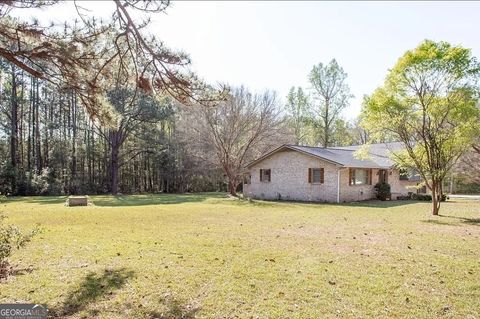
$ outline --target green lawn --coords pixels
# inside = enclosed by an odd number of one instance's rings
[[[480,201],[447,202],[443,205],[440,217],[431,217],[429,203],[403,201],[393,202],[371,202],[337,205],[260,202],[249,202],[230,199],[218,194],[196,195],[112,196],[92,196],[94,206],[65,208],[63,197],[16,198],[3,201],[1,211],[8,216],[7,222],[17,224],[26,230],[41,222],[43,230],[25,249],[17,252],[11,259],[17,273],[0,283],[0,302],[24,302],[47,303],[54,316],[72,318],[382,318],[480,318]]]

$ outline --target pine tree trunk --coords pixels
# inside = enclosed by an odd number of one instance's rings
[[[112,148],[111,155],[111,170],[110,175],[111,173],[111,193],[115,196],[118,192],[118,149]]]
[[[115,196],[118,192],[118,186],[119,164],[119,159],[120,143],[121,137],[119,132],[110,132],[109,136],[110,142],[111,151],[110,162],[110,185],[111,193]]]
[[[11,164],[14,174],[12,178],[11,183],[12,193],[16,194],[17,187],[16,183],[17,175],[17,164],[18,160],[17,156],[18,136],[18,110],[17,89],[16,76],[14,67],[12,65],[12,78],[11,101],[11,123],[10,142],[10,146]]]
[[[70,189],[70,193],[76,193],[76,189],[75,184],[76,186],[77,168],[77,163],[76,140],[77,136],[76,117],[77,113],[76,96],[72,91],[71,96],[71,110],[72,114],[71,119],[72,134],[71,157],[72,162],[71,163],[71,168]]]
[[[37,78],[36,84],[35,115],[35,120],[34,118],[35,124],[35,155],[36,155],[35,159],[36,173],[40,174],[42,170],[42,159],[41,150],[40,131],[39,110],[39,82]]]
[[[43,163],[45,167],[49,167],[50,166],[49,159],[49,114],[49,105],[52,105],[54,101],[50,100],[48,104],[45,104],[44,113],[44,122],[43,143],[43,152],[44,156]],[[47,95],[43,96],[46,100]]]
[[[31,172],[32,164],[32,155],[31,157],[32,149],[32,133],[33,129],[32,124],[33,100],[34,100],[33,89],[33,78],[31,79],[30,96],[30,100],[28,112],[28,121],[27,125],[28,125],[27,131],[28,129],[27,136],[28,134],[27,141],[27,168],[28,172]]]
[[[19,156],[19,161],[21,168],[21,175],[23,178],[24,174],[25,167],[24,160],[24,106],[25,88],[25,84],[24,73],[22,70],[21,92],[21,100],[20,98],[21,103],[19,104],[20,108],[19,113],[20,111],[19,132],[19,141],[18,148],[20,153]]]

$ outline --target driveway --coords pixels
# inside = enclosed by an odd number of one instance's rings
[[[480,195],[469,195],[455,194],[451,194],[447,197],[454,199],[454,198],[461,199],[467,199],[480,200]]]

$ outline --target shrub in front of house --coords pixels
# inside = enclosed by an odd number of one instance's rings
[[[430,201],[432,200],[432,196],[429,194],[412,194],[412,198],[413,200],[426,201]],[[443,202],[447,200],[447,195],[443,194],[442,197],[441,201]]]
[[[384,201],[388,198],[391,198],[391,188],[389,184],[384,182],[380,183],[377,183],[374,187],[376,194],[376,198],[380,200]]]

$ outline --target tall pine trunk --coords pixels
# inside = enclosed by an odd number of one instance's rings
[[[112,194],[115,195],[118,193],[118,186],[119,164],[119,153],[121,145],[121,136],[120,132],[116,131],[109,132],[109,142],[111,150],[110,163],[110,189]]]
[[[27,127],[28,125],[27,133],[28,137],[27,138],[27,169],[29,173],[31,173],[32,165],[32,150],[33,122],[32,120],[33,116],[33,104],[34,102],[33,85],[34,87],[33,76],[30,81],[31,86],[30,87],[30,99],[28,109],[28,116]]]
[[[71,153],[71,172],[69,190],[70,194],[75,194],[76,192],[77,166],[77,154],[76,149],[77,127],[76,119],[77,117],[77,104],[75,92],[71,92],[71,114],[72,112],[71,119],[72,136]]]
[[[11,181],[11,187],[12,193],[16,194],[17,188],[17,165],[18,159],[17,155],[18,141],[18,109],[17,88],[17,84],[15,70],[13,64],[11,68],[12,76],[11,103],[11,124],[10,141],[10,145],[11,165],[13,170],[13,174]]]
[[[34,118],[35,124],[35,169],[37,174],[40,174],[42,170],[42,157],[40,135],[40,131],[39,110],[40,110],[39,103],[40,98],[39,97],[39,82],[37,78],[36,83],[36,93],[33,93],[36,95],[35,102],[35,116]]]
[[[111,166],[110,170],[111,180],[111,193],[115,196],[118,192],[118,174],[119,166],[118,159],[119,152],[118,148],[114,147],[112,147],[111,154],[111,161],[110,166]]]

